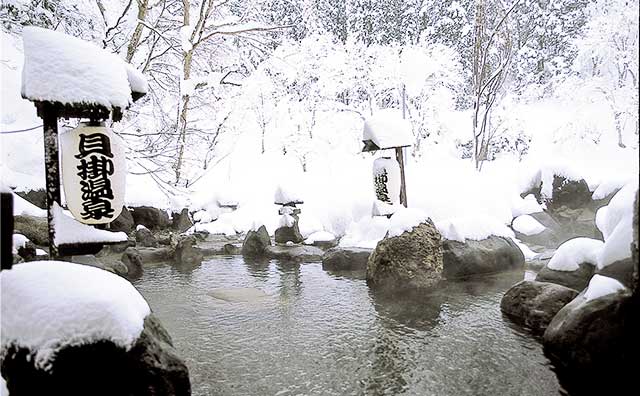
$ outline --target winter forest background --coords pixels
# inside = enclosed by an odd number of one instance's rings
[[[372,201],[371,154],[360,154],[363,120],[380,108],[400,108],[404,90],[415,142],[408,151],[408,205],[422,208],[435,220],[483,216],[504,226],[516,215],[516,196],[551,172],[583,176],[594,193],[607,194],[638,175],[638,0],[156,0],[3,0],[0,7],[2,26],[2,174],[5,183],[18,190],[44,188],[41,129],[6,134],[41,124],[31,104],[20,99],[21,29],[25,24],[45,27],[80,37],[118,54],[148,76],[149,94],[133,106],[113,128],[126,141],[129,161],[127,204],[191,208],[196,218],[212,232],[244,232],[259,220],[275,229],[278,215],[273,208],[273,190],[287,183],[306,197],[300,227],[304,235],[319,229],[372,241],[380,236],[365,235]],[[221,213],[219,207],[226,199],[241,203],[235,215]]]

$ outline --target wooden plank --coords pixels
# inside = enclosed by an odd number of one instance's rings
[[[407,205],[406,183],[405,181],[405,171],[403,154],[403,150],[400,146],[395,149],[396,154],[396,158],[400,166],[401,180],[400,202],[406,209]]]
[[[13,195],[9,192],[4,193],[0,193],[0,244],[1,248],[0,263],[0,270],[11,269],[13,262],[12,246],[13,240],[14,223],[13,210]]]
[[[42,103],[39,107],[39,114],[43,120],[45,164],[46,187],[47,199],[47,209],[49,244],[49,255],[52,260],[59,259],[58,250],[54,243],[55,233],[53,222],[54,217],[53,208],[54,203],[61,205],[60,183],[59,160],[58,137],[58,112],[55,104],[47,103]]]

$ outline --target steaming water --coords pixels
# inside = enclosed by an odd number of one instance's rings
[[[145,276],[135,284],[172,336],[175,346],[189,366],[193,395],[285,395],[302,394],[335,395],[354,394],[389,395],[403,393],[409,395],[539,395],[558,394],[560,387],[548,361],[543,355],[539,343],[503,319],[499,307],[501,297],[508,288],[523,277],[523,272],[505,274],[481,281],[450,284],[436,293],[409,299],[382,298],[371,293],[364,280],[328,274],[317,264],[292,265],[278,262],[248,263],[238,257],[221,257],[206,262],[192,272],[179,272],[168,266],[145,269]]]

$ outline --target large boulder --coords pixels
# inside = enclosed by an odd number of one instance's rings
[[[146,247],[158,247],[158,242],[156,238],[152,232],[148,228],[139,226],[136,230],[135,235],[137,246]]]
[[[368,259],[372,252],[372,250],[363,248],[332,248],[324,253],[322,257],[322,265],[324,270],[329,271],[366,271]]]
[[[168,228],[171,224],[168,214],[164,211],[156,208],[145,206],[135,207],[130,210],[135,224],[140,224],[152,230],[159,230]]]
[[[131,280],[137,279],[141,277],[143,273],[142,257],[136,248],[132,248],[130,247],[125,250],[122,255],[121,260],[123,264],[127,267],[127,272],[126,277]]]
[[[489,274],[518,269],[523,269],[525,261],[522,251],[519,248],[511,239],[497,236],[490,236],[490,237],[479,241],[469,240],[462,242],[450,240],[444,240],[442,244],[444,271],[444,276],[448,279],[464,278],[471,276]]]
[[[537,281],[521,281],[509,289],[502,298],[500,307],[502,312],[515,322],[530,328],[533,332],[542,333],[560,309],[573,300],[579,293],[574,290],[557,284]]]
[[[634,277],[634,273],[635,265],[633,261],[632,256],[624,259],[616,261],[610,264],[603,268],[598,268],[595,273],[612,278],[616,279],[624,285],[629,288],[633,288]]]
[[[243,243],[242,248],[242,255],[250,257],[263,257],[266,255],[267,247],[271,245],[271,240],[268,232],[265,226],[261,226],[258,230],[253,230],[248,232]]]
[[[575,394],[598,394],[604,391],[604,394],[627,394],[631,383],[635,386],[636,378],[629,374],[636,365],[640,344],[638,320],[638,307],[631,298],[627,290],[588,300],[582,294],[561,309],[551,322],[544,333],[543,342],[545,352],[555,365],[558,376],[566,389]]]
[[[398,236],[386,237],[378,243],[368,260],[366,275],[368,284],[375,288],[384,289],[428,289],[438,284],[442,278],[443,262],[441,236],[430,219],[414,227],[411,231],[405,232]]]
[[[201,264],[204,256],[200,248],[196,246],[196,236],[189,236],[180,239],[175,247],[174,258],[174,263],[180,267],[185,268],[192,268]]]
[[[22,234],[38,246],[48,246],[49,242],[48,233],[48,223],[46,217],[38,217],[27,215],[14,216],[14,234]]]
[[[562,207],[573,209],[583,208],[589,205],[592,201],[592,194],[587,183],[584,179],[576,180],[571,180],[555,174],[552,183],[552,194],[551,198],[547,200],[547,208],[553,212]]]
[[[537,275],[535,280],[539,282],[548,282],[562,285],[575,290],[579,292],[588,286],[590,280],[594,273],[595,269],[594,265],[587,263],[581,263],[576,271],[559,271],[551,269],[547,266],[541,269]]]
[[[133,217],[130,211],[124,206],[122,210],[118,217],[110,223],[110,231],[130,233],[134,229],[135,225]]]
[[[142,247],[137,249],[143,263],[166,262],[173,260],[174,251],[170,248],[166,247],[152,248],[146,248]]]
[[[292,225],[284,225],[277,228],[274,235],[274,239],[276,243],[283,244],[290,242],[297,244],[302,243],[304,239],[301,234],[299,229],[297,217],[289,216],[294,219]]]
[[[193,223],[189,215],[188,209],[184,208],[181,212],[176,212],[172,213],[172,228],[180,233],[184,232],[193,226]]]
[[[110,395],[130,395],[141,396],[164,395],[191,395],[191,390],[188,369],[184,362],[178,357],[169,335],[154,315],[151,314],[145,318],[143,331],[130,349],[126,350],[107,339],[79,345],[65,347],[57,352],[49,370],[42,369],[35,366],[33,352],[25,348],[11,347],[3,357],[1,371],[11,396],[32,395],[68,395],[72,396],[89,395],[105,396]]]

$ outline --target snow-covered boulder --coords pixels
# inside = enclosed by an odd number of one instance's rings
[[[161,230],[170,227],[171,222],[166,211],[147,206],[131,207],[131,214],[136,225],[143,225],[151,230]]]
[[[43,261],[20,264],[0,273],[2,300],[1,346],[2,362],[2,375],[6,379],[9,392],[14,395],[65,394],[131,394],[138,395],[159,394],[190,395],[189,370],[173,348],[170,337],[151,312],[145,300],[127,280],[101,269],[65,262]]]
[[[14,232],[23,235],[38,246],[48,246],[49,241],[47,217],[38,217],[27,215],[14,216]]]
[[[379,242],[368,260],[366,276],[368,284],[377,289],[401,290],[406,289],[426,289],[436,286],[442,278],[443,264],[441,238],[440,234],[431,220],[427,220],[400,233],[403,224],[392,225],[387,236]]]
[[[350,248],[340,247],[330,249],[323,255],[322,260],[323,269],[327,271],[366,271],[368,259],[372,252],[372,249],[358,248]]]
[[[595,275],[587,289],[558,312],[545,331],[543,339],[545,354],[550,357],[565,388],[573,394],[628,394],[628,386],[636,381],[635,377],[630,377],[629,372],[636,364],[640,343],[638,336],[640,329],[636,307],[633,303],[630,293],[615,280]]]
[[[550,282],[565,286],[579,291],[583,290],[587,285],[593,274],[597,263],[597,258],[604,245],[602,241],[588,238],[574,238],[562,244],[555,253],[547,265],[537,274],[536,281],[543,282]]]
[[[311,234],[305,239],[304,244],[312,245],[324,249],[329,249],[334,247],[338,245],[338,238],[330,232],[324,231],[318,231]]]
[[[284,222],[281,222],[280,227],[275,230],[274,239],[276,243],[284,244],[290,242],[297,244],[301,243],[304,239],[301,234],[299,228],[298,224],[298,220],[293,216],[289,215],[285,215],[281,217],[288,217],[292,220]]]
[[[267,257],[283,261],[300,263],[305,262],[320,262],[324,253],[322,249],[314,246],[298,245],[289,244],[291,245],[285,245],[267,246],[266,251]]]
[[[512,227],[514,231],[518,232],[527,236],[535,235],[541,233],[547,228],[531,216],[527,214],[528,215],[521,215],[515,218],[512,223]]]
[[[520,282],[513,286],[506,292],[501,301],[501,311],[515,322],[526,326],[535,332],[539,333],[543,332],[559,310],[574,299],[578,294],[578,292],[570,288],[553,283],[526,280]]]
[[[463,242],[446,239],[442,241],[444,276],[448,279],[462,278],[472,276],[488,274],[511,270],[520,269],[524,267],[525,259],[523,254],[519,247],[509,238],[493,236],[478,241],[468,239]]]

